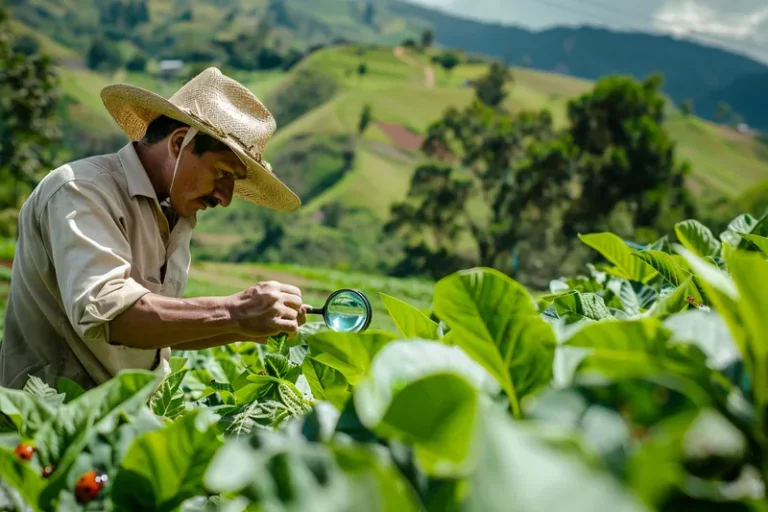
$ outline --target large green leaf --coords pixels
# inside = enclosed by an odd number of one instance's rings
[[[742,240],[742,235],[751,233],[759,221],[749,214],[742,214],[731,221],[725,231],[720,234],[720,238],[722,242],[726,243],[735,248],[741,244]]]
[[[736,252],[727,258],[728,267],[739,294],[738,309],[743,331],[739,332],[743,337],[742,342],[746,351],[745,358],[750,361],[749,367],[753,376],[755,399],[762,412],[759,417],[765,418],[765,414],[768,410],[768,345],[765,337],[768,330],[768,292],[768,262],[760,253],[744,252]]]
[[[20,461],[16,456],[13,451],[4,447],[0,446],[0,482],[4,481],[15,489],[32,509],[36,511],[43,510],[38,504],[39,496],[46,483],[37,472],[36,473],[28,463]],[[3,490],[0,486],[0,494]]]
[[[471,432],[474,424],[477,391],[497,394],[501,389],[497,381],[481,366],[456,347],[450,347],[435,341],[411,340],[393,342],[383,349],[374,360],[369,377],[359,384],[354,394],[355,408],[363,424],[383,437],[415,445],[417,457],[426,472],[441,476],[452,476],[465,471],[470,451]]]
[[[768,238],[763,236],[759,236],[754,234],[744,234],[743,237],[746,241],[752,244],[758,248],[763,254],[768,255]]]
[[[69,403],[58,408],[54,417],[41,428],[36,437],[38,451],[43,465],[54,464],[57,469],[49,478],[49,483],[41,495],[41,508],[49,509],[62,488],[66,487],[68,471],[91,438],[98,432],[111,432],[115,428],[117,416],[122,413],[133,414],[140,408],[145,407],[150,395],[158,384],[159,377],[152,372],[140,370],[123,371],[105,383],[90,390]]]
[[[602,298],[598,295],[594,293],[582,293],[574,291],[559,296],[554,300],[553,305],[560,316],[568,316],[570,321],[577,321],[582,318],[586,318],[590,320],[599,321],[612,317]]]
[[[507,394],[514,414],[520,416],[520,402],[523,397],[548,384],[552,377],[552,366],[556,341],[555,334],[551,327],[538,313],[533,300],[524,287],[497,270],[484,268],[477,268],[458,272],[439,281],[435,286],[434,311],[451,329],[451,341],[460,347],[498,379]]]
[[[310,349],[310,356],[322,363],[337,370],[354,386],[368,373],[372,359],[380,349],[397,338],[393,333],[378,331],[369,331],[361,333],[351,333],[321,332],[306,339]]]
[[[598,252],[615,266],[618,271],[618,276],[633,281],[643,283],[647,283],[656,276],[657,272],[650,266],[646,263],[631,256],[637,252],[627,246],[617,235],[610,233],[594,233],[596,234],[578,235],[581,241]]]
[[[705,226],[695,219],[690,219],[676,224],[674,229],[678,239],[683,246],[690,251],[698,256],[703,258],[710,257],[717,257],[720,253],[721,247],[721,243],[713,234],[710,229]]]
[[[689,354],[685,347],[670,343],[673,334],[657,317],[647,317],[640,319],[621,321],[607,321],[585,325],[563,344],[565,348],[578,349],[581,356],[578,372],[597,372],[610,378],[623,380],[639,377],[651,377],[660,376],[677,380],[686,387],[686,391],[693,400],[709,404],[710,398],[705,392],[708,387],[712,372],[705,365],[705,361]]]
[[[222,493],[226,496],[240,495],[246,499],[248,510],[281,511],[292,511],[311,510],[321,512],[353,512],[355,504],[351,503],[353,495],[352,483],[336,462],[329,446],[319,443],[308,443],[304,438],[289,436],[284,432],[258,430],[253,432],[250,437],[227,443],[216,453],[205,475],[204,486],[216,493]],[[364,510],[379,511],[374,506],[382,497],[373,495]]]
[[[342,411],[351,395],[349,388],[349,383],[342,373],[329,366],[318,361],[312,357],[306,357],[302,365],[302,372],[309,385],[310,389],[315,400],[320,400],[329,402],[340,411]]]
[[[639,512],[647,510],[636,497],[624,490],[616,480],[609,475],[595,471],[571,455],[554,450],[536,437],[535,433],[514,422],[494,405],[484,404],[477,434],[476,468],[469,480],[469,496],[461,509],[470,512],[546,512],[557,511],[580,512],[606,511],[617,512]]]
[[[392,319],[399,330],[405,338],[438,339],[440,337],[438,324],[425,315],[420,310],[401,300],[383,293],[379,294]]]
[[[209,409],[198,409],[186,414],[165,428],[143,434],[134,440],[123,460],[115,479],[112,495],[113,502],[122,510],[173,511],[186,499],[201,494],[204,475],[212,458],[223,443],[220,439],[215,425],[216,417]]]
[[[54,408],[40,398],[20,390],[10,389],[0,387],[0,415],[6,421],[0,421],[1,432],[17,432],[24,437],[31,438],[54,413]]]

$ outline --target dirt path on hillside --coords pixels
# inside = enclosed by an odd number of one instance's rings
[[[394,48],[393,52],[396,57],[410,66],[419,67],[422,65],[417,60],[408,55],[404,47],[398,46]],[[428,88],[435,88],[435,73],[434,68],[430,65],[423,66],[425,83]]]

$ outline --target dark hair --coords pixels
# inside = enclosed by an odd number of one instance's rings
[[[164,115],[161,115],[149,124],[145,134],[140,143],[146,145],[152,145],[157,143],[164,139],[177,129],[190,126],[182,122]],[[203,133],[198,133],[193,140],[193,153],[199,156],[207,152],[231,151],[229,147],[220,141]]]

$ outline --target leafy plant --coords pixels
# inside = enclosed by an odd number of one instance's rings
[[[582,235],[582,242],[604,258],[582,275],[552,280],[549,293],[535,297],[510,277],[489,268],[464,269],[437,281],[431,309],[424,311],[395,296],[381,294],[397,332],[332,333],[321,324],[307,324],[294,342],[278,336],[264,345],[241,343],[198,352],[175,354],[164,379],[146,371],[125,371],[92,390],[62,379],[57,390],[32,377],[23,390],[0,389],[0,507],[6,510],[334,510],[509,510],[540,511],[560,509],[637,511],[722,508],[764,510],[768,460],[768,351],[765,347],[768,275],[764,220],[741,215],[717,236],[693,219],[675,225],[676,241],[663,238],[649,245],[635,245],[606,232]]]

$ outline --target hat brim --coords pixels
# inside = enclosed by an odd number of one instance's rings
[[[175,105],[165,98],[149,90],[127,84],[116,84],[107,86],[101,90],[101,97],[106,109],[116,122],[132,141],[139,141],[144,137],[148,125],[161,114],[189,125],[227,145],[242,161],[246,169],[245,179],[235,180],[233,196],[280,212],[293,212],[301,206],[301,199],[272,172],[249,154],[239,141],[235,140]]]

